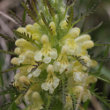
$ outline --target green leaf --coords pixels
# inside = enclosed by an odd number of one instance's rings
[[[48,28],[49,28],[48,24],[43,13],[41,11],[41,15],[42,19],[46,26],[48,26]]]
[[[97,76],[97,78],[105,82],[110,84],[110,80],[107,79],[102,76]]]
[[[0,73],[4,73],[12,71],[22,67],[29,66],[31,64],[23,64],[21,65],[15,66],[8,69],[0,72]]]
[[[23,24],[22,20],[18,15],[17,17],[16,13],[11,10],[9,11],[13,19],[19,24],[23,26]]]
[[[39,13],[37,9],[36,4],[37,1],[35,0],[31,0],[33,8],[33,9],[35,12],[38,18],[38,13]]]
[[[56,16],[55,15],[55,12],[53,7],[51,5],[49,1],[50,0],[43,0],[44,5],[47,6],[52,17]]]
[[[75,58],[75,60],[79,61],[81,64],[89,69],[89,68],[85,62],[84,59],[80,58],[82,57],[80,56],[73,55],[73,58]]]
[[[101,57],[103,58],[95,57],[91,58],[100,62],[106,62],[110,60],[110,58],[105,58]]]
[[[78,23],[86,17],[89,16],[94,13],[96,9],[98,4],[100,3],[96,2],[95,3],[93,2],[91,7],[88,8],[87,12],[81,14],[83,15],[72,24],[72,27]],[[91,0],[91,1],[92,1],[93,0]]]
[[[14,52],[2,50],[0,48],[0,53],[3,53],[12,55],[16,55],[16,56],[18,55],[14,53]]]
[[[108,97],[103,96],[103,93],[97,93],[91,90],[92,95],[94,96],[104,104],[110,109],[110,100],[108,99],[106,98]]]
[[[10,41],[15,42],[15,39],[12,38],[7,35],[5,35],[1,33],[0,32],[0,37],[4,38],[6,40]]]
[[[49,25],[45,18],[44,14],[43,13],[42,11],[41,13],[41,17],[43,21],[45,24],[45,25],[50,33],[51,33],[51,28],[50,30]]]
[[[96,30],[102,26],[103,22],[100,22],[98,25],[90,29],[85,32],[81,33],[84,34],[90,33]]]
[[[72,97],[73,109],[74,110],[75,110],[77,102],[75,95],[72,94],[71,97]]]
[[[90,73],[90,75],[92,75],[96,77],[98,79],[105,82],[110,84],[110,79],[107,78],[107,76],[106,78],[104,74],[97,75],[97,73]],[[109,77],[110,77],[110,76],[109,75]]]
[[[88,105],[89,107],[90,101],[88,100],[84,103],[83,108],[84,106],[84,110],[88,110]]]
[[[37,0],[27,0],[27,2],[26,2],[28,6],[28,9],[30,9],[32,13],[35,18],[38,17],[38,13],[36,5],[37,2],[38,4]]]
[[[25,9],[22,17],[22,21],[25,26],[26,22],[26,11]]]
[[[70,7],[70,11],[69,14],[70,12],[69,17],[67,22],[68,22],[69,27],[71,27],[72,21],[73,23],[74,13],[74,7]]]
[[[36,15],[33,11],[32,9],[27,7],[26,3],[22,2],[22,6],[24,7],[26,11],[33,21],[37,22],[38,21]]]
[[[110,43],[108,42],[104,43],[106,42],[97,42],[96,41],[95,46],[110,46]]]

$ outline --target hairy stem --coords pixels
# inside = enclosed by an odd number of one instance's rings
[[[78,109],[80,105],[83,92],[84,91],[81,91],[78,99],[77,102],[75,110],[79,110]]]

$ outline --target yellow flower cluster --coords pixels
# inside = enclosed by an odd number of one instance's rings
[[[88,74],[88,68],[94,67],[97,65],[96,61],[92,60],[88,54],[87,48],[88,50],[94,46],[93,40],[92,42],[90,35],[86,34],[82,35],[80,35],[80,29],[77,27],[72,28],[68,29],[68,24],[66,20],[64,19],[58,25],[53,21],[51,21],[49,25],[50,31],[45,31],[43,30],[44,26],[43,20],[40,25],[36,23],[32,25],[28,24],[25,28],[21,27],[17,29],[18,32],[28,34],[32,39],[38,46],[27,40],[22,38],[18,39],[15,43],[17,47],[16,46],[15,53],[19,56],[12,59],[11,63],[15,65],[27,65],[20,67],[17,71],[17,73],[14,78],[15,81],[14,84],[18,89],[22,91],[25,87],[29,87],[29,88],[24,97],[30,104],[29,108],[31,108],[31,110],[40,110],[43,106],[43,97],[40,96],[40,92],[43,90],[44,94],[48,92],[52,95],[62,81],[62,76],[66,77],[67,79],[67,87],[66,87],[68,96],[66,98],[66,103],[65,108],[72,107],[71,104],[72,104],[72,100],[70,94],[74,94],[78,99],[81,93],[81,101],[85,101],[91,97],[91,94],[89,90],[89,85],[92,83],[96,82],[98,80],[93,76]],[[59,26],[60,32],[56,30]]]

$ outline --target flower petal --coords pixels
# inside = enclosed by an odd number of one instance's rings
[[[36,61],[41,61],[42,59],[42,55],[41,51],[37,52],[36,51],[34,58]]]
[[[32,73],[34,77],[38,77],[40,75],[41,71],[40,69],[37,69]]]
[[[51,62],[51,57],[45,56],[43,60],[43,62],[45,62],[47,64]]]
[[[56,59],[57,57],[57,53],[56,49],[54,49],[50,52],[50,56],[52,59]]]
[[[42,84],[41,87],[43,90],[48,91],[49,88],[48,87],[46,82]]]
[[[59,81],[60,81],[57,77],[53,77],[53,81],[54,79],[53,84],[54,89],[59,85]]]

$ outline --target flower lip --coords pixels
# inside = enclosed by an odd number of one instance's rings
[[[47,68],[47,72],[49,73],[53,73],[54,71],[53,65],[49,64],[49,66]]]

